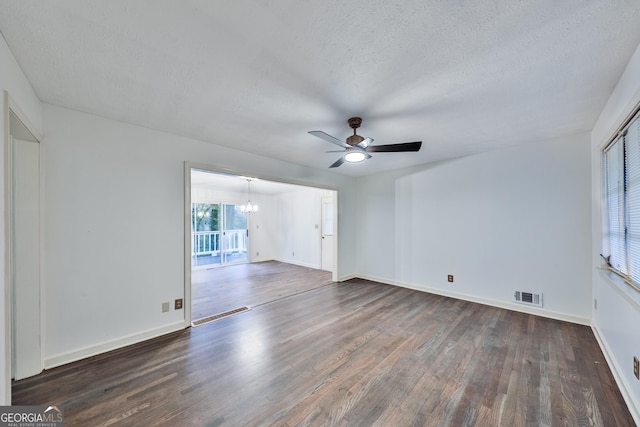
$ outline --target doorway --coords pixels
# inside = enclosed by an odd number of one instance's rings
[[[17,380],[39,374],[43,368],[42,359],[42,310],[41,259],[42,229],[41,206],[40,142],[13,110],[9,110],[9,137],[7,151],[7,165],[6,176],[9,195],[7,203],[7,239],[8,247],[7,262],[10,309],[11,316],[10,341],[11,378]]]
[[[338,229],[337,203],[338,195],[336,189],[318,187],[254,177],[214,169],[205,165],[185,162],[184,176],[185,188],[185,290],[184,294],[185,321],[187,325],[204,317],[214,316],[220,313],[204,313],[209,306],[219,307],[221,303],[231,299],[232,294],[238,296],[234,301],[239,307],[256,302],[257,295],[251,295],[255,290],[248,281],[234,280],[234,292],[221,296],[224,276],[248,274],[255,279],[278,263],[283,263],[315,270],[329,281],[337,281],[338,257],[337,253]],[[228,248],[241,247],[246,250],[226,253],[222,245]],[[264,294],[280,292],[279,287],[275,285]],[[327,216],[322,220],[323,198],[327,198],[324,204]],[[238,207],[245,207],[246,216],[239,214]],[[324,228],[325,238],[324,249],[321,241]],[[192,235],[194,231],[206,237],[196,237]],[[244,235],[236,231],[241,229],[245,231]],[[206,255],[216,259],[205,260]]]

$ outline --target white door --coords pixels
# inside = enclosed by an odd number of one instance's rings
[[[334,268],[334,254],[335,216],[333,197],[323,197],[321,200],[321,246],[321,269],[327,271],[333,272]]]
[[[13,377],[18,380],[42,372],[42,359],[40,330],[41,326],[40,289],[40,190],[39,143],[30,141],[13,139],[12,148],[12,219],[12,281],[11,279],[13,325],[12,330],[12,355]]]

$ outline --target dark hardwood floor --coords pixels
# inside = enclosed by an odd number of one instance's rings
[[[273,261],[239,264],[208,269],[192,271],[192,320],[197,320],[209,316],[235,309],[242,306],[253,307],[285,297],[332,283],[330,272]]]
[[[587,327],[361,280],[351,280],[343,283],[327,285],[257,306],[250,311],[44,372],[39,376],[17,382],[13,387],[13,400],[16,405],[58,404],[65,410],[65,426],[146,425],[190,426],[325,426],[634,426],[633,422],[592,333]]]

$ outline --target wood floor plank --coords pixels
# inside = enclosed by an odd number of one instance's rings
[[[301,292],[303,292],[332,283],[330,272],[301,266],[288,266],[287,274],[281,273],[282,263],[274,261],[232,265],[192,271],[192,320],[196,320],[238,308],[245,305],[251,307],[266,303]]]
[[[457,426],[634,426],[632,420],[590,328],[358,279],[314,286],[317,276],[291,272],[285,264],[269,266],[269,280],[275,281],[277,274],[309,282],[292,286],[292,293],[237,315],[47,371],[40,375],[13,383],[13,404],[28,405],[58,404],[65,409],[65,426],[148,425],[187,426]]]

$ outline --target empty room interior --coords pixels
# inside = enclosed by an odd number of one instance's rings
[[[111,2],[68,0],[37,2],[0,0],[0,128],[2,132],[2,296],[1,406],[54,406],[64,413],[65,425],[261,426],[265,425],[408,426],[631,426],[640,424],[640,268],[640,113],[640,4],[637,0],[444,2],[432,0],[266,2],[146,1]]]

